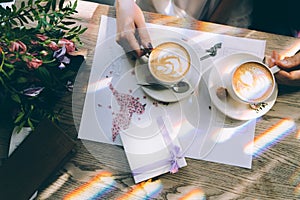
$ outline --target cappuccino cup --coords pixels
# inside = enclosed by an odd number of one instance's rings
[[[181,81],[188,73],[191,67],[191,58],[190,54],[187,49],[184,45],[174,41],[168,41],[159,44],[154,48],[150,54],[148,62],[149,71],[156,81],[162,84],[168,85],[172,85],[177,83]]]
[[[227,89],[230,96],[235,100],[242,103],[253,104],[257,104],[265,102],[272,94],[275,88],[276,84],[274,74],[281,70],[276,66],[271,68],[261,62],[255,61],[248,61],[241,64],[234,69],[230,75],[229,79],[227,82]]]

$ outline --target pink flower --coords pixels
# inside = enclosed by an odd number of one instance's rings
[[[4,58],[4,55],[2,54],[3,52],[2,48],[0,46],[0,64]]]
[[[75,51],[75,46],[74,42],[71,41],[63,38],[64,39],[60,39],[58,43],[58,44],[60,47],[65,46],[66,48],[67,53],[70,53]]]
[[[21,59],[20,58],[16,58],[16,55],[14,54],[7,54],[6,57],[9,61],[11,64],[21,61]]]
[[[38,42],[36,40],[32,40],[30,41],[32,45],[38,45]]]
[[[9,50],[9,51],[13,52],[18,51],[16,52],[20,52],[20,54],[24,54],[27,50],[27,48],[25,44],[23,42],[19,41],[12,41],[10,44],[9,48],[8,46]]]
[[[57,51],[59,48],[56,42],[52,41],[48,44],[48,47],[52,49],[53,51]]]
[[[36,69],[42,65],[43,64],[42,60],[40,60],[36,58],[32,58],[31,60],[27,61],[27,64],[28,68],[32,69]]]
[[[48,37],[42,34],[36,34],[36,37],[42,41],[44,41],[48,39]]]

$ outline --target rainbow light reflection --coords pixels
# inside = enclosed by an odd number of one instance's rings
[[[113,77],[108,77],[110,78],[101,78],[103,79],[96,81],[98,82],[91,83],[89,84],[89,88],[88,92],[90,93],[94,93],[98,91],[103,89],[108,88],[109,84],[110,82],[111,84],[112,78]]]
[[[297,169],[299,170],[296,170],[290,178],[289,181],[291,185],[295,186],[294,193],[297,197],[300,197],[300,168]]]
[[[300,198],[300,183],[295,187],[294,192],[294,194]]]
[[[74,200],[79,199],[77,200],[88,199],[98,199],[106,194],[111,191],[114,187],[113,187],[116,183],[110,172],[104,171],[94,177],[89,181],[73,191],[68,194],[64,197],[64,200]]]
[[[118,200],[127,200],[136,199],[137,197],[140,199],[146,200],[147,199],[151,199],[157,197],[162,190],[163,188],[163,186],[160,180],[157,180],[153,182],[150,179],[149,181],[140,183],[134,186],[133,187],[132,189],[125,194],[117,199]]]
[[[205,194],[202,190],[198,189],[193,189],[184,196],[178,199],[181,200],[205,200],[206,198]]]
[[[296,51],[297,52],[300,48],[300,41],[297,41],[299,42],[295,42],[297,43],[295,44],[289,49],[284,52],[281,53],[280,58],[280,59],[284,59],[284,57],[288,57],[294,55]]]
[[[271,127],[260,135],[254,139],[253,145],[252,143],[250,143],[244,148],[244,152],[250,155],[251,154],[255,157],[257,157],[263,153],[266,149],[275,144],[281,139],[283,138],[295,130],[295,122],[291,119],[282,119],[282,120],[278,122],[278,123]]]

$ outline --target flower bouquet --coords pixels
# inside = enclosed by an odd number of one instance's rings
[[[55,0],[29,0],[26,2],[22,2],[18,9],[15,5],[4,8],[0,7],[0,109],[0,124],[8,124],[21,130],[22,127],[29,126],[33,130],[42,119],[47,118],[53,121],[58,121],[62,110],[58,108],[54,109],[58,99],[64,94],[72,90],[72,85],[77,73],[78,68],[83,60],[83,56],[78,56],[78,49],[75,44],[81,44],[79,36],[87,29],[80,26],[76,26],[73,20],[72,15],[76,13],[77,1],[67,3],[62,0],[58,2]]]

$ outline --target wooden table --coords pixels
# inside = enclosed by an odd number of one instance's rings
[[[260,156],[253,159],[252,169],[248,169],[210,162],[198,160],[187,159],[189,165],[175,174],[165,174],[157,178],[162,182],[163,189],[156,199],[178,199],[193,191],[200,192],[208,199],[300,199],[300,133],[299,129],[300,111],[299,88],[295,88],[280,86],[278,98],[273,108],[257,122],[255,136],[259,137],[274,125],[286,120],[296,124],[293,130],[281,138],[277,138]],[[61,103],[66,109],[60,125],[77,143],[75,155],[58,172],[52,175],[39,191],[38,199],[61,199],[76,189],[81,188],[94,177],[103,171],[111,173],[116,183],[106,195],[101,198],[105,199],[114,199],[128,193],[134,185],[131,173],[122,169],[129,169],[125,158],[118,159],[125,156],[122,147],[103,144],[89,143],[95,146],[101,156],[97,158],[89,151],[85,143],[77,138],[78,128],[85,95],[86,87],[76,88],[74,92],[77,99],[72,101],[72,96],[66,96]],[[151,13],[144,13],[147,22],[210,32],[234,36],[266,40],[266,54],[269,55],[274,50],[286,55],[290,55],[300,48],[300,39],[261,32],[198,21],[183,19]],[[115,11],[113,7],[87,2],[80,1],[78,7],[78,23],[89,28],[81,38],[84,43],[84,48],[88,49],[86,65],[80,74],[83,84],[87,85],[97,38],[101,15],[115,17]],[[120,165],[119,169],[112,167],[111,163]],[[115,161],[109,158],[116,156]],[[104,156],[108,154],[113,155],[110,157]],[[141,199],[137,195],[135,199]]]

